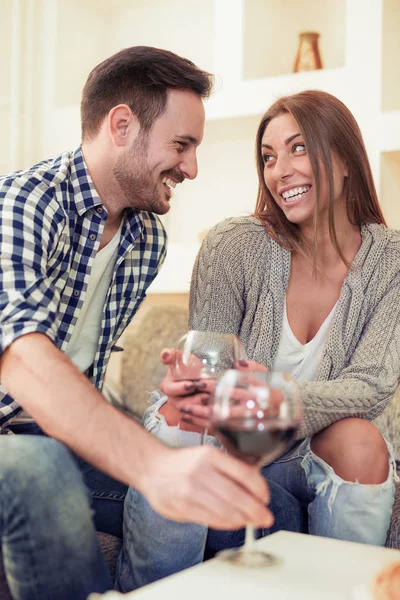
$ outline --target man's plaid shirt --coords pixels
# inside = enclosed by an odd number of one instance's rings
[[[22,171],[0,178],[0,354],[19,337],[27,333],[38,332],[46,334],[62,351],[66,349],[87,289],[91,269],[101,237],[107,213],[96,191],[85,165],[80,147],[74,152],[66,152],[54,160],[44,161],[26,171]],[[146,290],[160,269],[166,254],[166,233],[159,219],[154,214],[129,210],[125,215],[112,282],[106,299],[98,348],[94,362],[88,373],[93,383],[101,390],[107,364],[112,348],[132,318],[146,294]],[[0,427],[19,412],[19,406],[5,391],[0,389]]]

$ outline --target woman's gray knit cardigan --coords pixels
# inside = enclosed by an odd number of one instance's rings
[[[372,223],[362,227],[362,244],[344,281],[321,362],[315,380],[300,383],[304,412],[304,424],[300,437],[310,436],[343,417],[361,417],[373,420],[384,410],[395,393],[400,373],[400,233]],[[229,218],[215,226],[206,236],[196,261],[191,284],[189,325],[193,329],[221,331],[238,334],[244,343],[248,357],[272,368],[280,340],[285,296],[290,272],[291,254],[268,236],[259,221],[253,217]]]

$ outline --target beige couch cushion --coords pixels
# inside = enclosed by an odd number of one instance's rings
[[[120,391],[122,406],[130,412],[140,417],[151,403],[151,393],[157,389],[167,369],[160,361],[160,353],[163,348],[175,346],[187,329],[188,315],[188,309],[179,306],[169,305],[161,306],[148,306],[137,321],[134,320],[127,330],[122,344],[124,348],[121,359]]]

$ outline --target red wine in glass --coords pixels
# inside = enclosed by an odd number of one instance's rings
[[[219,434],[219,438],[228,452],[236,456],[247,463],[252,464],[269,463],[284,453],[285,451],[294,441],[297,430],[297,423],[279,419],[235,418],[226,420],[213,422],[213,427]]]

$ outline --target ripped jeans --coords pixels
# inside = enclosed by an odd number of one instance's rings
[[[395,464],[389,444],[390,464],[389,475],[385,483],[373,485],[346,482],[338,476],[328,464],[310,450],[310,439],[306,438],[298,443],[277,460],[261,470],[270,487],[271,495],[270,507],[275,516],[274,530],[259,530],[262,536],[281,529],[300,532],[305,531],[315,535],[384,546],[388,530],[394,498]],[[123,546],[119,557],[115,585],[118,590],[125,592],[135,589],[201,562],[207,545],[211,543],[215,550],[241,545],[244,541],[244,531],[228,532],[209,530],[205,526],[188,523],[180,523],[160,517],[138,491],[130,488],[127,494],[124,507]],[[162,397],[146,411],[143,421],[145,427],[169,446],[179,447],[200,444],[200,435],[168,426],[164,417],[157,412],[166,399]],[[207,436],[204,443],[219,445],[215,438]],[[304,518],[308,511],[308,524],[304,524]]]
[[[396,470],[391,446],[387,442],[389,454],[389,476],[383,484],[360,484],[356,482],[347,482],[337,475],[331,466],[313,452],[310,447],[311,438],[306,438],[295,445],[291,450],[271,464],[263,468],[262,473],[266,480],[278,482],[281,486],[295,496],[302,505],[308,508],[308,533],[315,535],[381,546],[385,544],[389,526],[394,499]]]

